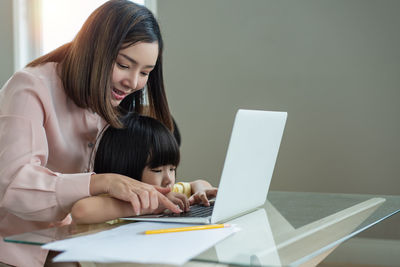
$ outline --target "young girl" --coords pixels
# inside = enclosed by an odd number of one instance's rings
[[[217,190],[204,180],[199,180],[189,183],[175,183],[176,169],[180,160],[179,147],[175,138],[167,128],[160,122],[152,118],[129,112],[122,121],[125,127],[121,129],[110,127],[105,130],[98,144],[93,168],[96,173],[116,173],[135,178],[145,183],[165,188],[173,189],[166,196],[183,211],[188,211],[191,204],[200,203],[209,206],[209,198],[215,197]],[[135,215],[130,205],[107,195],[84,198],[73,205],[71,214],[75,223],[98,223],[122,217]],[[161,212],[167,207],[160,205],[156,212]],[[142,214],[149,213],[145,210]]]

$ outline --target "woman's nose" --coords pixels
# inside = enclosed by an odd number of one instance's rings
[[[139,74],[135,72],[130,78],[130,88],[134,90],[135,91],[137,90],[139,75]]]
[[[125,77],[122,84],[127,90],[131,90],[135,91],[137,90],[138,82],[138,74],[134,73],[130,73],[129,76]]]

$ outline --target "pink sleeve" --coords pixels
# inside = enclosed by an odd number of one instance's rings
[[[26,220],[39,221],[54,221],[61,220],[68,214],[73,203],[82,198],[89,196],[90,173],[63,174],[52,171],[45,167],[48,159],[48,145],[44,126],[47,115],[43,106],[45,101],[33,90],[8,90],[7,95],[2,94],[0,101],[0,186],[0,206],[19,217]],[[18,79],[11,84],[18,87]]]

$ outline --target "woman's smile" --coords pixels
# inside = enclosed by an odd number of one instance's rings
[[[112,95],[114,99],[118,101],[122,101],[130,92],[126,92],[118,89],[114,87],[112,89]]]

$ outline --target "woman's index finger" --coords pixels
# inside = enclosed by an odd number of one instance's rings
[[[161,203],[163,203],[165,207],[175,213],[180,213],[183,211],[178,207],[166,197],[163,194],[159,193],[159,199]]]

